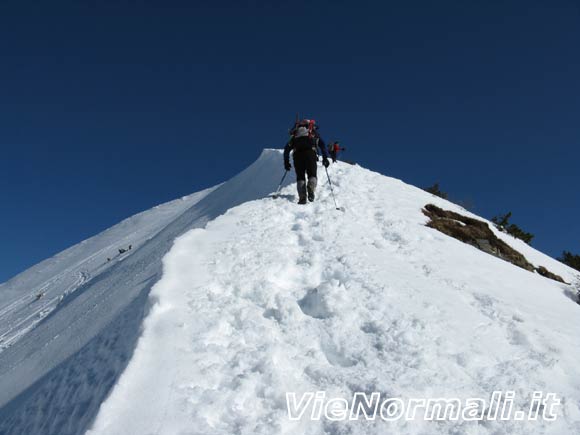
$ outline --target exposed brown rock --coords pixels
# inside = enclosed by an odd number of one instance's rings
[[[539,274],[547,278],[549,278],[559,282],[566,283],[565,282],[562,277],[551,272],[543,266],[539,266],[536,270]]]
[[[423,210],[424,214],[431,218],[431,221],[426,225],[454,238],[455,238],[473,246],[487,253],[502,259],[529,271],[535,271],[534,266],[528,262],[524,256],[497,237],[485,222],[472,218],[464,216],[454,212],[442,209],[432,204],[427,204]]]
[[[566,283],[561,277],[551,272],[543,266],[536,268],[531,264],[527,260],[523,255],[514,249],[495,235],[487,223],[476,219],[461,215],[455,212],[444,210],[432,204],[427,204],[422,212],[432,220],[426,225],[428,226],[488,253],[529,271],[536,271],[541,275],[559,282]]]

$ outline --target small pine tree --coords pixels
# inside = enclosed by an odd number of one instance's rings
[[[575,255],[568,251],[563,251],[562,255],[558,260],[563,263],[579,271],[580,271],[580,255]]]
[[[501,230],[505,230],[505,229],[509,224],[509,220],[512,216],[512,212],[508,212],[507,214],[498,216],[492,218],[492,222]]]
[[[534,237],[534,235],[528,232],[524,231],[516,225],[514,224],[510,224],[506,229],[507,232],[513,236],[522,240],[527,244],[531,244],[531,242]]]
[[[440,190],[439,184],[437,181],[434,185],[423,189],[424,190],[434,195],[444,199],[448,199],[448,195],[447,193]]]
[[[504,215],[497,216],[492,218],[492,222],[496,225],[496,227],[502,231],[506,232],[511,235],[522,240],[528,244],[531,244],[531,242],[534,237],[534,235],[521,229],[520,227],[515,224],[509,222],[513,212],[509,212]]]

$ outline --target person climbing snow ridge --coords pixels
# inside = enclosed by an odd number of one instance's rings
[[[335,141],[329,145],[328,148],[329,153],[333,163],[336,163],[337,159],[337,156],[340,151],[345,151],[346,149],[345,148],[341,148],[339,144],[339,141]]]
[[[287,172],[292,168],[289,159],[290,153],[292,150],[297,182],[297,187],[299,198],[298,204],[306,204],[307,198],[311,203],[315,198],[315,191],[317,183],[317,148],[320,149],[323,159],[323,164],[326,169],[329,165],[328,157],[325,144],[318,132],[318,127],[314,120],[305,119],[295,123],[294,127],[291,131],[291,137],[284,149],[284,167]],[[307,175],[308,181],[305,180]]]

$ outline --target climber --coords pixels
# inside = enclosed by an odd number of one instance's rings
[[[317,183],[317,148],[320,149],[323,165],[327,168],[329,164],[325,145],[317,130],[318,128],[314,120],[308,120],[297,121],[291,131],[291,137],[284,149],[284,167],[287,172],[291,169],[289,158],[290,151],[293,151],[293,158],[297,181],[297,187],[299,198],[298,204],[306,204],[307,199],[312,202],[315,198],[315,191]]]
[[[129,245],[128,248],[120,248],[118,249],[119,255],[123,254],[127,252],[132,249],[132,245]]]
[[[340,151],[345,151],[346,149],[345,148],[341,148],[338,141],[335,141],[329,145],[328,148],[329,154],[332,159],[333,164],[334,162],[335,164],[337,160],[337,156]]]

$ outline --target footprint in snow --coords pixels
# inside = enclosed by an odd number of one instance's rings
[[[385,248],[385,244],[380,240],[374,240],[371,245],[378,249],[383,249]]]
[[[380,333],[380,330],[377,324],[373,322],[367,322],[361,326],[361,331],[362,331],[367,334],[376,334]]]
[[[510,324],[507,329],[507,333],[508,339],[511,344],[515,346],[527,346],[530,344],[526,336],[522,331],[517,328],[516,324]]]
[[[270,319],[277,322],[277,323],[281,323],[283,318],[283,316],[279,309],[269,308],[264,311],[263,316],[265,318]]]
[[[350,358],[346,356],[329,340],[324,340],[326,341],[321,342],[321,348],[327,360],[331,365],[335,366],[346,367],[350,367],[354,366],[357,362]]]
[[[332,315],[323,297],[317,289],[310,289],[307,293],[298,303],[303,313],[311,317],[318,319],[323,319],[331,317]]]

